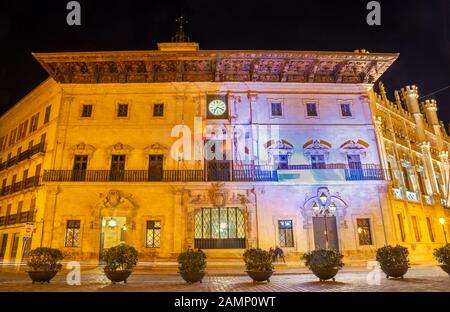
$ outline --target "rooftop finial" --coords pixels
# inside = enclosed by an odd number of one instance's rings
[[[189,42],[190,40],[189,36],[186,35],[185,30],[185,24],[189,23],[183,15],[179,15],[181,16],[175,20],[178,24],[178,27],[174,37],[172,37],[172,42]]]

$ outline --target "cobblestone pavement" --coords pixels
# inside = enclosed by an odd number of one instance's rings
[[[337,275],[336,282],[318,282],[313,274],[286,274],[273,276],[270,283],[255,284],[245,275],[206,276],[202,284],[187,284],[176,274],[172,272],[155,274],[154,272],[136,271],[129,279],[127,284],[111,284],[99,268],[82,271],[80,286],[69,286],[66,282],[66,272],[60,272],[50,284],[32,284],[25,272],[0,272],[0,292],[42,291],[61,292],[86,292],[101,291],[122,292],[126,291],[137,292],[149,292],[153,291],[168,292],[238,292],[242,291],[257,292],[357,292],[414,292],[418,291],[437,292],[450,292],[450,277],[438,267],[411,268],[403,280],[386,279],[380,272],[380,285],[368,285],[367,280],[368,272],[357,272],[350,270],[344,270]]]

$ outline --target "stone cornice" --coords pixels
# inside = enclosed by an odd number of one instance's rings
[[[230,81],[324,83],[374,83],[391,65],[398,58],[398,54],[331,52],[289,51],[214,51],[201,50],[197,51],[133,51],[99,52],[47,53],[34,53],[33,55],[54,79],[60,83],[141,83],[164,82],[221,82]]]

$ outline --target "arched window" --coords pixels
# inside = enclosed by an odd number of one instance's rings
[[[206,249],[242,249],[246,248],[246,234],[245,219],[243,214],[239,208],[203,208],[195,212],[195,230],[194,234],[195,238],[195,248]]]

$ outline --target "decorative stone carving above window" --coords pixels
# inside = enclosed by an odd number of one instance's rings
[[[284,155],[291,156],[293,152],[294,146],[289,142],[285,140],[271,140],[264,144],[269,156],[271,157],[274,155]]]
[[[358,155],[365,156],[369,145],[368,143],[362,140],[355,141],[351,140],[349,140],[340,146],[340,150],[344,153],[348,155]]]
[[[170,149],[165,145],[164,145],[157,142],[146,147],[145,150],[146,154],[162,155],[166,155]]]
[[[328,158],[328,156],[332,147],[332,145],[328,142],[324,140],[311,140],[304,144],[303,147],[304,153],[308,158],[312,155],[322,155],[326,157],[324,158]]]
[[[112,154],[119,155],[126,155],[130,153],[133,149],[134,148],[129,145],[127,145],[119,142],[107,148],[108,153],[112,155]]]
[[[96,149],[94,146],[82,142],[73,146],[69,149],[72,154],[75,155],[86,155],[90,156],[94,153]]]

